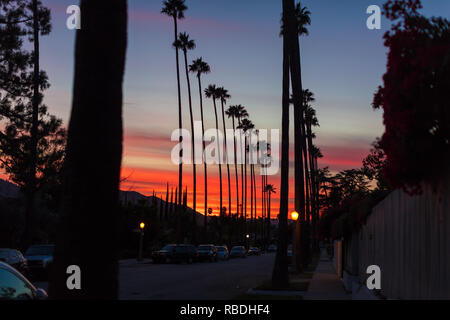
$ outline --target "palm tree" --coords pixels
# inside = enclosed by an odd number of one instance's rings
[[[272,276],[272,287],[285,288],[289,286],[288,261],[287,256],[287,243],[288,245],[287,232],[288,200],[289,184],[289,69],[290,65],[289,38],[293,31],[292,17],[294,14],[294,0],[283,0],[283,8],[282,21],[285,28],[282,33],[283,39],[283,68],[282,91],[282,130],[281,163],[281,179],[279,219],[279,231],[277,251]]]
[[[295,210],[301,213],[301,218],[297,220],[297,228],[296,233],[297,239],[296,252],[296,262],[297,270],[301,272],[301,265],[305,266],[309,259],[309,246],[308,225],[307,220],[309,216],[309,203],[305,202],[309,199],[305,197],[305,167],[307,164],[303,161],[302,156],[305,151],[306,141],[306,135],[303,129],[304,118],[303,117],[303,94],[301,74],[300,53],[299,36],[309,34],[306,26],[311,24],[310,13],[306,7],[302,7],[300,3],[294,6],[294,0],[289,0],[289,4],[288,16],[286,22],[286,36],[289,43],[290,67],[294,109],[294,134],[295,140],[294,144],[295,152]],[[281,31],[284,32],[283,26]]]
[[[122,0],[111,0],[106,7],[103,1],[81,0],[81,10],[86,18],[81,21],[82,31],[77,31],[75,49],[75,73],[73,89],[73,98],[64,168],[64,189],[55,252],[54,268],[50,280],[50,294],[53,298],[64,299],[98,299],[113,300],[118,298],[118,262],[117,257],[118,245],[116,232],[119,212],[119,188],[122,151],[123,126],[122,121],[123,83],[127,42],[127,2]],[[78,265],[83,273],[83,290],[69,290],[66,285],[67,275],[66,270],[69,265]],[[87,155],[94,157],[98,162],[86,161]],[[102,225],[102,233],[98,232]]]
[[[208,98],[212,98],[214,107],[216,125],[217,141],[218,162],[219,172],[220,194],[220,204],[219,208],[223,208],[223,199],[222,178],[222,173],[221,166],[222,160],[221,151],[221,147],[219,135],[218,115],[217,112],[216,99],[220,98],[219,97],[219,92],[218,88],[214,85],[209,85],[205,90],[205,96]]]
[[[189,68],[191,72],[196,73],[197,78],[198,82],[200,103],[201,118],[202,126],[202,137],[204,137],[205,130],[204,125],[203,102],[202,88],[201,81],[201,75],[206,74],[210,72],[210,67],[207,63],[203,61],[201,57],[193,61]],[[204,158],[202,156],[204,167],[204,235],[206,238],[207,224],[207,208],[208,210],[207,203],[207,164]],[[204,154],[205,146],[205,142],[202,138],[202,155]]]
[[[243,149],[245,150],[244,155],[244,167],[245,169],[244,174],[245,178],[244,183],[244,194],[243,198],[244,210],[244,221],[246,221],[247,217],[247,164],[247,153],[248,149],[247,144],[247,135],[254,129],[254,125],[250,120],[246,118],[247,119],[242,119],[240,124],[237,129],[242,129],[244,132],[244,147]]]
[[[249,115],[246,109],[241,105],[237,105],[236,116],[238,120],[238,125],[237,129],[242,124],[242,120],[246,119]],[[244,214],[244,165],[245,164],[241,163],[241,217],[245,219]],[[240,134],[240,147],[241,147],[239,151],[242,158],[242,134]],[[245,151],[245,144],[244,147],[244,152],[243,156],[245,157],[246,156]]]
[[[174,26],[174,43],[177,43],[178,39],[178,26],[177,21],[184,18],[184,11],[187,10],[187,6],[185,4],[185,0],[168,0],[163,2],[163,7],[161,13],[173,18]],[[179,183],[178,190],[182,193],[182,162],[181,160],[183,155],[182,144],[182,137],[181,133],[182,127],[182,109],[181,98],[180,79],[179,56],[178,48],[175,46],[176,56],[177,85],[178,101],[178,118],[180,134],[179,138],[180,148],[181,146],[180,152],[179,175]],[[178,204],[181,208],[181,196],[177,198],[179,198]]]
[[[196,203],[196,179],[195,148],[194,125],[193,112],[192,105],[191,90],[187,58],[187,51],[195,49],[196,45],[194,40],[190,39],[188,33],[180,33],[179,38],[174,44],[175,48],[182,50],[184,54],[185,69],[188,91],[189,109],[190,113],[191,133],[192,153],[193,175],[193,201],[194,221],[195,225]]]
[[[239,188],[238,179],[239,181],[238,174],[237,159],[236,140],[235,133],[236,129],[235,124],[235,120],[238,116],[238,110],[237,106],[230,106],[225,112],[228,117],[228,118],[232,117],[233,134],[234,156],[235,171],[236,187],[236,217],[239,217]],[[231,209],[230,212],[231,214]]]
[[[255,150],[258,151],[259,149],[259,142],[253,143],[252,139],[250,139],[248,150],[250,156],[249,161],[250,159],[250,178],[251,178],[250,182],[251,190],[250,194],[251,200],[251,228],[253,228],[253,224],[256,219],[256,200],[253,198],[256,194],[255,172],[255,167],[254,165],[255,159],[253,159],[253,154]],[[259,134],[259,130],[255,129],[257,130],[254,130],[254,134],[258,135]]]
[[[224,89],[224,87],[219,87],[218,90],[218,97],[221,101],[222,113],[223,128],[225,145],[225,157],[227,166],[228,186],[228,194],[229,206],[228,211],[230,215],[232,211],[231,208],[231,186],[230,171],[228,157],[227,137],[226,133],[225,114],[224,106],[226,103],[227,99],[231,99],[231,95],[229,95],[228,90]]]

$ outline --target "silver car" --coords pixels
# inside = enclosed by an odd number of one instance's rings
[[[0,262],[0,300],[44,300],[48,298],[47,294],[44,289],[39,289],[33,286],[22,274],[12,267],[6,263]]]

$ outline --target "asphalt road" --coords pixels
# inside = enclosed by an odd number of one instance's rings
[[[165,264],[139,263],[134,260],[121,260],[119,270],[119,282],[120,288],[119,295],[120,299],[129,300],[181,300],[230,299],[239,294],[246,293],[248,289],[257,286],[263,281],[270,279],[275,257],[275,253],[271,253],[258,256],[250,256],[246,258],[237,258],[226,261],[212,262],[202,262],[191,264]],[[48,282],[34,282],[35,286],[47,290]]]
[[[206,262],[190,264],[135,264],[127,266],[123,265],[120,268],[120,299],[153,299],[157,300],[196,299],[230,299],[237,295],[247,292],[248,289],[257,285],[271,277],[275,254],[271,253],[258,256],[252,256],[245,258],[238,258],[212,263]]]

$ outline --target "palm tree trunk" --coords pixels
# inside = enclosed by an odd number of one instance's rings
[[[244,213],[244,166],[242,162],[241,163],[241,217],[245,222]],[[240,151],[238,152],[242,152],[242,129],[240,129]],[[241,120],[242,119],[238,118],[238,123],[240,127],[241,124]],[[245,145],[244,147],[244,158],[246,154],[245,149]],[[241,157],[242,159],[242,154]]]
[[[250,201],[251,205],[250,210],[250,226],[252,225],[253,221],[253,166],[254,165],[250,164],[250,179],[251,177],[250,185],[251,189],[250,190],[250,194],[251,198]]]
[[[191,132],[192,154],[193,176],[193,196],[194,226],[196,223],[195,219],[196,211],[196,179],[195,148],[194,125],[193,112],[192,105],[191,90],[189,74],[187,58],[187,50],[184,50],[185,71],[186,75],[188,91],[189,108],[190,114]]]
[[[301,271],[301,265],[305,263],[307,258],[306,233],[303,229],[306,229],[306,213],[304,177],[304,166],[302,156],[303,144],[305,136],[302,132],[303,116],[302,103],[303,97],[300,60],[299,43],[299,39],[297,33],[297,23],[294,6],[294,0],[287,0],[289,8],[287,20],[285,25],[287,30],[286,34],[289,48],[290,62],[291,81],[293,93],[294,109],[295,165],[295,210],[300,213],[300,219],[297,220],[296,233],[296,266],[298,271]]]
[[[203,103],[202,91],[201,78],[199,73],[197,77],[198,79],[199,94],[200,102],[201,119],[202,125],[202,159],[204,166],[204,239],[206,242],[207,230],[207,212],[208,208],[207,203],[207,164],[204,157],[205,143],[204,139],[203,138],[205,133],[204,124]]]
[[[244,164],[245,162],[244,169],[245,167],[244,174],[245,178],[244,191],[244,211],[246,227],[247,229],[247,137],[248,136],[244,135],[244,151],[245,149],[244,156]]]
[[[289,105],[289,53],[288,40],[285,32],[283,42],[283,80],[282,103],[282,142],[281,165],[281,177],[280,200],[279,223],[279,229],[278,244],[275,263],[272,275],[272,287],[285,288],[289,286],[288,263],[287,254],[287,245],[288,241],[287,236],[288,197],[289,187]],[[287,33],[292,33],[292,27],[287,24],[287,14],[294,15],[293,0],[283,0],[283,18]]]
[[[178,122],[180,133],[179,139],[180,149],[179,177],[179,181],[177,201],[177,219],[176,236],[177,242],[181,242],[181,222],[182,200],[182,194],[183,186],[182,182],[183,170],[183,166],[182,162],[183,156],[183,148],[182,146],[183,138],[181,134],[182,126],[182,108],[181,97],[180,78],[179,55],[179,51],[177,47],[175,47],[176,55],[176,61],[177,83],[178,105]],[[178,39],[178,32],[177,17],[173,15],[174,25],[174,43],[176,43]]]
[[[236,217],[239,218],[239,182],[238,184],[239,179],[238,174],[237,157],[236,138],[235,134],[236,130],[235,125],[235,118],[233,114],[232,119],[233,130],[234,136],[233,135],[234,145],[234,155],[235,169],[236,189]]]
[[[223,200],[222,178],[222,174],[221,165],[222,159],[220,149],[221,151],[221,146],[219,136],[218,113],[217,115],[217,112],[216,101],[214,97],[213,99],[214,107],[216,123],[217,143],[217,148],[219,163],[218,162],[219,169],[219,173],[220,193],[220,200],[219,215],[222,216],[222,212],[223,204],[222,200]]]
[[[301,123],[302,144],[304,167],[305,180],[304,178],[306,192],[305,193],[306,214],[305,217],[305,243],[304,245],[306,249],[304,253],[305,253],[305,259],[303,262],[303,266],[305,267],[309,264],[311,256],[310,253],[310,221],[311,217],[310,196],[310,179],[308,159],[307,140],[306,136],[305,121],[303,115],[303,109],[301,112],[302,118],[300,119]]]
[[[226,133],[225,115],[224,108],[224,103],[222,99],[221,103],[222,109],[222,115],[225,144],[225,156],[227,168],[228,184],[228,197],[229,203],[228,212],[231,217],[232,210],[231,207],[231,185],[230,170],[228,158],[227,138]]]
[[[83,12],[82,29],[76,33],[75,68],[72,108],[68,132],[67,148],[64,169],[64,191],[54,257],[54,267],[50,281],[50,294],[52,298],[65,299],[118,299],[118,246],[117,235],[119,203],[119,190],[123,132],[122,121],[123,82],[127,41],[127,2],[122,0],[110,0],[106,7],[104,1],[81,0],[81,11]],[[78,265],[82,272],[82,290],[69,290],[66,285],[67,275],[66,270],[69,265]],[[97,160],[87,162],[87,156]]]

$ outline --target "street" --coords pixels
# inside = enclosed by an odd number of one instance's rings
[[[207,262],[190,264],[136,264],[120,267],[120,299],[155,299],[159,300],[194,299],[230,299],[237,295],[244,293],[250,288],[257,285],[271,277],[275,254],[271,253],[258,256],[250,256],[246,258],[238,258],[212,263]]]
[[[250,256],[246,258],[238,258],[213,263],[205,262],[190,264],[164,264],[138,263],[134,260],[120,260],[119,279],[120,285],[119,298],[126,300],[145,300],[150,299],[159,300],[208,299],[230,299],[237,295],[246,293],[248,289],[258,285],[265,280],[270,279],[275,257],[275,253],[271,253],[258,256]],[[35,286],[48,290],[48,282],[34,282]]]

